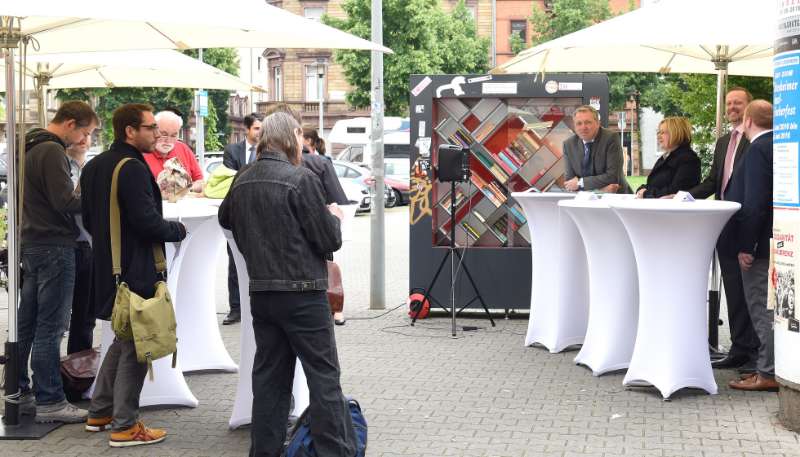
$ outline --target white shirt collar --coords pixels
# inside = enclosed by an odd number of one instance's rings
[[[750,138],[750,143],[753,143],[757,139],[765,134],[772,132],[772,129],[767,129],[769,130],[765,130],[757,134],[751,139]]]

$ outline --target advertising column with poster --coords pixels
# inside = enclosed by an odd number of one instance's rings
[[[800,254],[800,173],[798,169],[798,151],[800,115],[800,14],[800,4],[795,0],[779,0],[777,4],[778,12],[778,35],[775,45],[774,68],[774,118],[773,197],[774,215],[772,256],[773,266],[770,276],[770,303],[775,312],[775,362],[776,376],[781,384],[780,405],[780,417],[786,426],[795,430],[800,430],[800,366],[797,359],[800,352],[800,313],[796,310],[797,296],[797,281],[800,277],[798,258]]]

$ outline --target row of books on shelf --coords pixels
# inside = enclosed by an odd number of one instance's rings
[[[506,202],[507,198],[499,186],[493,181],[488,183],[478,175],[473,173],[471,176],[471,180],[476,187],[482,191],[484,195],[498,207]]]
[[[436,126],[436,130],[442,138],[451,143],[459,145],[464,148],[468,148],[474,141],[470,133],[462,125],[450,118],[445,118]]]
[[[507,237],[506,235],[508,227],[507,226],[507,217],[500,217],[491,225],[489,227],[493,234],[501,241],[505,244],[507,241]]]
[[[509,167],[498,164],[501,159],[496,159],[492,157],[493,155],[484,147],[478,143],[475,143],[471,149],[473,154],[484,167],[488,171],[498,180],[502,183],[505,183],[511,175],[517,170],[513,170]]]
[[[475,230],[467,221],[462,221],[461,225],[471,237],[475,240],[476,240],[480,237],[480,233]]]

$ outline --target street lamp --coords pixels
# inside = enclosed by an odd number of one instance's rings
[[[317,67],[316,65],[318,80],[318,91],[319,113],[319,131],[318,133],[320,138],[323,138],[323,132],[324,128],[323,119],[323,94],[324,80],[326,60],[321,58],[317,60]]]

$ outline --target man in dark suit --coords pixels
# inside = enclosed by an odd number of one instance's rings
[[[261,126],[261,116],[257,113],[253,113],[244,117],[244,125],[246,129],[246,135],[244,140],[240,142],[227,145],[224,149],[223,158],[223,165],[232,170],[239,170],[246,165],[256,160],[256,148],[259,138]],[[229,264],[228,269],[228,292],[230,311],[223,321],[223,325],[227,325],[240,322],[241,318],[240,301],[238,278],[234,261],[231,250],[227,247]]]
[[[711,364],[716,368],[740,368],[745,371],[753,371],[759,342],[748,313],[737,256],[737,252],[724,252],[718,244],[717,248],[727,306],[731,338],[731,347],[726,357]],[[742,122],[745,108],[752,98],[749,92],[741,87],[733,87],[726,93],[726,116],[732,128],[729,133],[719,138],[716,144],[712,166],[706,179],[689,191],[694,198],[706,198],[713,194],[717,200],[726,199],[725,193],[731,176],[743,162],[749,142],[744,136],[744,127]],[[718,322],[719,315],[709,317],[711,322]]]
[[[778,391],[778,385],[775,379],[774,365],[773,320],[772,311],[767,308],[768,277],[770,249],[770,239],[772,235],[772,179],[773,145],[772,131],[773,115],[772,105],[764,100],[755,100],[746,107],[743,121],[744,133],[751,143],[742,165],[735,170],[726,190],[725,199],[741,203],[742,207],[730,220],[720,236],[720,243],[728,255],[737,255],[748,314],[759,340],[755,373],[747,374],[733,380],[728,384],[733,389],[753,391]]]
[[[623,171],[623,157],[622,148],[618,137],[600,126],[599,114],[593,107],[585,105],[577,108],[573,116],[576,135],[566,140],[563,145],[563,149],[566,160],[565,189],[569,191],[590,190],[597,190],[605,192],[632,193]]]

